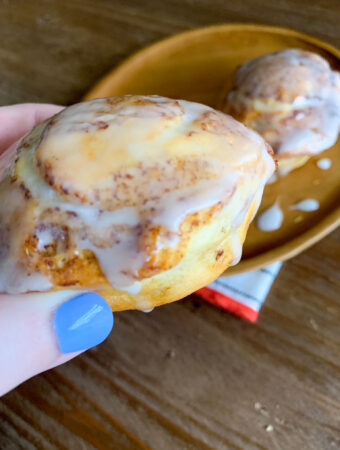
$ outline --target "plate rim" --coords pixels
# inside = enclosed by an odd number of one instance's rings
[[[154,52],[158,52],[163,46],[176,45],[177,42],[188,36],[202,35],[214,33],[220,31],[239,31],[243,30],[252,31],[259,31],[267,33],[292,36],[314,45],[330,53],[338,59],[340,64],[340,50],[334,46],[317,38],[291,28],[268,25],[248,23],[227,23],[207,26],[183,31],[159,40],[140,49],[133,53],[106,74],[88,90],[82,100],[84,101],[103,96],[101,93],[117,83],[118,80],[124,78],[124,73],[131,71],[131,66],[137,63]],[[236,265],[227,269],[222,275],[227,276],[238,274],[259,269],[277,261],[285,261],[297,255],[313,245],[337,228],[340,224],[340,205],[313,226],[306,231],[280,246],[244,260],[242,260]]]

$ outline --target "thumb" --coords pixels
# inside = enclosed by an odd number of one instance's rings
[[[112,329],[113,323],[113,314],[107,302],[99,294],[76,291],[60,291],[48,293],[33,293],[13,296],[7,295],[0,295],[0,395],[4,394],[27,379],[39,373],[68,361],[83,351],[104,341]]]

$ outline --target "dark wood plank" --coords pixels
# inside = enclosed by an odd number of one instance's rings
[[[254,325],[243,322],[194,297],[156,310],[150,314],[127,312],[117,314],[114,332],[105,343],[63,366],[30,380],[0,400],[0,449],[98,448],[103,449],[144,448],[165,449],[233,448],[248,449],[340,449],[339,293],[340,289],[340,229],[321,242],[284,265],[264,307],[258,323]],[[216,0],[169,0],[162,2],[154,0],[72,0],[1,0],[0,5],[0,104],[28,101],[42,101],[68,104],[78,100],[97,79],[131,53],[154,41],[182,30],[214,23],[243,21],[288,26],[317,36],[339,46],[340,3],[336,0],[325,2],[313,0],[246,0],[241,2]]]
[[[0,31],[1,41],[0,56],[1,68],[0,103],[5,104],[26,101],[50,101],[67,105],[75,101],[101,76],[131,53],[157,40],[180,31],[198,26],[227,22],[245,22],[262,23],[292,27],[318,36],[336,45],[340,45],[340,35],[338,31],[338,23],[340,15],[340,3],[336,0],[325,2],[318,0],[282,0],[275,2],[271,0],[246,0],[241,2],[220,0],[167,0],[163,2],[156,0],[76,0],[70,2],[65,0],[1,0],[0,5]]]

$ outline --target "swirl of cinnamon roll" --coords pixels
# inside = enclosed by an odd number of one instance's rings
[[[319,55],[305,51],[293,49],[288,49],[259,57],[249,61],[239,67],[236,72],[234,86],[228,95],[222,108],[226,112],[256,131],[271,145],[278,160],[279,170],[286,172],[302,165],[312,156],[330,147],[336,142],[340,127],[340,74],[331,70],[328,62]]]
[[[154,96],[126,96],[99,99],[70,106],[35,128],[20,144],[15,158],[5,172],[0,182],[0,292],[13,293],[62,289],[83,289],[97,291],[108,300],[113,310],[144,309],[182,298],[213,280],[230,265],[239,260],[247,228],[259,205],[264,185],[274,170],[275,164],[269,147],[261,137],[226,115],[200,104]]]

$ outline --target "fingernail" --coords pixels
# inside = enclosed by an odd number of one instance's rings
[[[59,347],[61,353],[68,353],[87,349],[99,344],[104,341],[112,329],[113,325],[113,314],[110,307],[103,297],[94,293],[86,293],[67,301],[58,307],[55,313],[53,324],[58,341]]]

